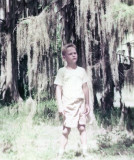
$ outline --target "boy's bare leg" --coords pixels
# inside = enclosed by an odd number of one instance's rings
[[[63,154],[68,141],[68,136],[71,130],[72,129],[64,126],[63,125],[63,130],[61,139],[60,146],[59,155],[62,156]]]
[[[87,140],[86,129],[85,125],[78,125],[78,129],[80,134],[81,143],[82,145],[82,149],[83,155],[87,154]]]

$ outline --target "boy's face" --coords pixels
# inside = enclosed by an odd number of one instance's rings
[[[63,55],[63,57],[67,62],[69,64],[76,64],[77,60],[78,60],[78,56],[75,48],[73,47],[68,47],[66,51],[65,55]]]

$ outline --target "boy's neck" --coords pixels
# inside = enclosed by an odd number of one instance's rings
[[[77,64],[67,64],[66,68],[67,67],[69,69],[76,69],[77,68]]]

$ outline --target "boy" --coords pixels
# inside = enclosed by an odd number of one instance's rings
[[[86,138],[86,127],[85,129],[86,121],[86,117],[89,113],[90,108],[89,107],[89,93],[87,83],[87,76],[85,70],[81,67],[77,66],[77,62],[78,56],[76,51],[76,47],[74,44],[70,43],[70,44],[65,45],[62,50],[62,54],[63,58],[67,63],[68,64],[64,67],[59,69],[58,73],[55,80],[54,84],[56,84],[56,99],[57,101],[59,114],[63,116],[63,121],[64,119],[63,126],[63,130],[62,134],[60,147],[59,156],[62,156],[64,152],[68,140],[68,136],[71,130],[71,128],[77,127],[80,133],[80,137],[82,146],[82,150],[84,157],[86,154],[87,147]]]

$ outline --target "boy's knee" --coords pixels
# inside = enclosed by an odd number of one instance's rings
[[[79,132],[81,132],[85,131],[85,125],[79,125],[78,128]]]
[[[62,133],[64,135],[68,135],[69,134],[71,129],[66,127],[64,127]]]

